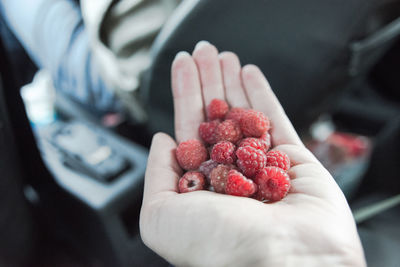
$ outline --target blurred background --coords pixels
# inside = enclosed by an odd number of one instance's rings
[[[0,251],[1,266],[169,266],[166,262],[144,246],[139,235],[138,223],[147,155],[152,135],[159,130],[173,135],[173,109],[170,88],[170,67],[175,54],[182,50],[191,52],[197,41],[207,40],[216,45],[220,51],[235,51],[243,64],[252,63],[260,66],[304,142],[332,174],[350,203],[364,247],[368,266],[399,266],[400,230],[400,180],[396,172],[400,158],[400,38],[400,0],[255,0],[251,1],[227,0],[102,0],[96,1],[80,0],[0,0]]]

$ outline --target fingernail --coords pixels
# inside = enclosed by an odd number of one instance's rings
[[[204,40],[200,41],[196,44],[195,49],[196,50],[201,48],[206,45],[207,45],[211,44],[207,41]]]
[[[183,57],[189,56],[191,55],[187,52],[185,51],[181,51],[176,54],[175,59],[177,59]]]
[[[246,72],[251,72],[259,69],[258,68],[256,65],[252,64],[248,64],[244,66],[243,65],[242,71],[248,73]]]
[[[218,55],[218,58],[221,59],[227,54],[230,52],[227,51],[222,51],[224,52],[220,52]]]

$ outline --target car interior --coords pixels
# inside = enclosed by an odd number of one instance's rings
[[[144,245],[139,235],[139,218],[147,157],[152,135],[160,130],[173,135],[173,105],[170,84],[170,66],[176,53],[183,50],[190,52],[199,40],[208,40],[222,51],[233,51],[239,55],[242,65],[250,63],[258,65],[262,69],[290,119],[306,145],[329,170],[343,191],[353,212],[369,266],[399,266],[400,230],[400,182],[396,173],[400,156],[400,75],[400,1],[391,0],[301,1],[255,0],[248,2],[236,0],[186,0],[180,4],[157,37],[152,48],[152,65],[142,77],[140,90],[142,103],[147,107],[148,121],[140,125],[125,117],[119,118],[117,123],[105,124],[104,119],[65,95],[58,93],[55,102],[57,117],[54,122],[40,128],[30,123],[20,92],[22,86],[31,82],[37,69],[2,20],[0,26],[0,235],[0,264],[7,266],[170,266],[167,262]]]

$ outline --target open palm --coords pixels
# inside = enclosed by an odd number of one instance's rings
[[[174,100],[176,141],[180,142],[198,137],[198,125],[205,120],[205,108],[213,98],[225,99],[232,107],[244,107],[261,111],[272,120],[271,134],[273,147],[288,154],[292,162],[289,174],[292,180],[292,186],[289,193],[282,201],[266,204],[253,199],[219,194],[207,191],[199,191],[182,194],[177,193],[177,181],[183,173],[175,158],[176,143],[172,138],[164,134],[158,134],[154,137],[146,173],[144,198],[140,221],[141,234],[145,244],[173,264],[180,266],[320,266],[364,266],[365,262],[362,249],[351,212],[343,195],[332,177],[318,161],[303,145],[261,71],[255,65],[247,65],[242,68],[236,55],[230,52],[219,53],[214,46],[204,41],[197,45],[192,55],[182,52],[177,55],[172,66],[172,85]]]

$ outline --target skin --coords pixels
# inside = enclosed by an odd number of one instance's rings
[[[176,161],[174,154],[177,144],[172,138],[162,133],[156,134],[153,139],[146,174],[143,204],[140,219],[140,228],[142,239],[147,246],[176,266],[366,266],[362,247],[350,209],[342,192],[330,174],[303,144],[297,134],[261,71],[254,65],[241,66],[238,58],[234,53],[228,52],[219,53],[215,46],[203,41],[198,44],[191,55],[185,52],[178,53],[172,64],[172,84],[175,113],[175,131],[178,142],[198,137],[198,126],[205,118],[205,107],[214,98],[226,99],[230,106],[251,108],[264,112],[272,121],[273,125],[271,133],[274,148],[287,153],[292,161],[292,166],[289,171],[292,182],[290,193],[281,201],[267,204],[248,198],[230,196],[207,191],[201,191],[179,194],[177,184],[182,172]]]

